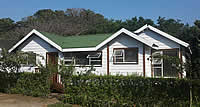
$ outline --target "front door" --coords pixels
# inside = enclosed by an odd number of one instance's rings
[[[46,64],[49,65],[57,65],[58,61],[58,53],[56,52],[48,52],[47,55],[47,60]]]
[[[50,67],[57,67],[58,61],[58,53],[56,52],[49,52],[45,55],[47,55],[46,65]],[[53,84],[58,83],[59,80],[57,72],[55,72],[54,74],[53,72],[52,80]],[[52,69],[53,71],[53,68]]]

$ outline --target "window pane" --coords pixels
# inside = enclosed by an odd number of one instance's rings
[[[137,53],[138,55],[137,50],[136,48],[132,48],[130,49],[125,49],[125,62],[137,62]]]
[[[161,71],[162,73],[161,68],[154,68],[154,76],[161,76],[161,74],[162,76]]]
[[[123,62],[123,56],[116,56],[115,58],[115,62]]]
[[[119,49],[115,50],[114,51],[114,56],[123,56],[123,51],[125,50]]]
[[[101,61],[91,61],[91,65],[102,65]]]
[[[173,62],[166,59],[164,59],[163,62],[163,76],[168,77],[177,77],[178,76],[178,72],[177,71],[176,66],[174,66]],[[173,49],[171,50],[165,50],[163,51],[163,55],[165,55],[173,57],[178,57],[178,50],[177,49]]]
[[[72,63],[72,61],[64,61],[64,64],[67,65],[71,65]]]

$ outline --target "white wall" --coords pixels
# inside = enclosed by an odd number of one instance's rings
[[[171,49],[176,48],[180,49],[181,45],[180,47],[180,44],[177,43],[162,36],[150,30],[146,30],[144,31],[138,35],[149,41],[151,41],[151,42],[156,44],[159,45],[158,49]],[[183,63],[187,62],[186,61],[185,54],[185,48],[182,48],[182,56],[180,56],[180,52],[179,55],[179,57],[183,57],[182,58]],[[148,64],[148,66],[145,66],[149,68],[147,69],[145,70],[149,70],[151,69],[148,69],[152,66]],[[184,78],[186,76],[186,72],[184,72],[183,74]],[[147,62],[145,63],[147,64]],[[150,75],[149,73],[148,75]],[[146,53],[147,55],[147,52]]]
[[[32,36],[21,45],[18,48],[18,50],[25,52],[30,52],[30,51],[35,53],[39,55],[36,56],[36,61],[38,65],[40,63],[45,66],[46,64],[46,52],[60,52],[57,49],[48,44],[48,43],[37,36],[34,35]],[[23,70],[31,69],[33,68],[29,68],[25,67],[20,69]]]
[[[116,74],[123,75],[129,75],[134,74],[141,75],[142,77],[143,73],[143,44],[140,42],[126,35],[120,35],[109,43],[109,73],[112,75],[118,75]],[[138,64],[113,64],[113,49],[116,48],[127,48],[131,47],[137,47],[138,49]],[[100,49],[97,51],[102,51],[102,66],[100,67],[93,67],[97,70],[96,71],[92,72],[98,75],[107,75],[107,44]],[[146,59],[150,56],[151,50],[148,46],[146,46],[146,50],[147,54],[145,57],[146,61],[146,65],[148,65],[150,66],[149,60]],[[89,69],[89,67],[84,68],[78,67],[76,67],[76,71],[80,72],[86,70],[84,69]],[[147,70],[146,72],[146,76],[151,76],[151,74],[150,70]],[[146,67],[146,69],[149,69],[151,67]]]
[[[138,35],[149,41],[158,45],[160,47],[157,49],[165,49],[176,48],[180,48],[180,45],[175,42],[164,37],[150,30],[146,30],[144,31]]]
[[[143,44],[140,42],[134,39],[129,36],[122,34],[110,42],[109,47],[109,52],[110,56],[109,61],[110,68],[109,69],[111,75],[117,75],[115,74],[124,75],[130,75],[132,74],[143,75]],[[130,48],[133,47],[137,47],[138,49],[138,64],[114,64],[113,61],[113,49],[116,48]]]

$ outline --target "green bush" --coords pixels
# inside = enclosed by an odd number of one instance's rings
[[[22,73],[17,81],[16,86],[16,87],[11,89],[10,92],[13,93],[22,94],[32,96],[36,96],[34,97],[41,96],[47,96],[50,92],[49,74],[47,71],[41,71],[41,73]]]
[[[17,80],[19,77],[21,73],[15,73],[11,72],[11,73],[4,72],[0,72],[0,92],[6,93],[9,92],[10,88],[12,88],[16,86]]]
[[[180,106],[189,106],[189,91],[190,93],[189,83],[194,81],[190,81],[185,79],[170,79],[158,78],[160,79],[152,78],[147,78],[128,76],[73,76],[69,79],[67,77],[64,82],[65,84],[65,95],[62,96],[61,99],[64,103],[77,104],[84,106],[134,106],[132,105],[141,106],[154,106],[154,105],[175,107]],[[198,85],[193,85],[194,89],[193,91],[195,91],[193,96],[197,98],[197,102],[199,101],[198,97],[199,99],[200,93],[199,95],[200,89],[197,87],[196,89],[194,88]],[[194,80],[196,81],[194,82],[199,84],[200,80]]]

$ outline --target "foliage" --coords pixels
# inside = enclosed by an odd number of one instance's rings
[[[19,69],[22,65],[23,64],[27,65],[28,64],[36,65],[36,55],[34,53],[30,52],[22,52],[18,51],[14,53],[9,53],[7,50],[3,49],[2,54],[1,52],[2,56],[0,59],[0,72],[8,72],[6,73],[15,72],[19,72]]]
[[[65,103],[75,104],[79,104],[83,106],[128,106],[132,105],[143,106],[151,106],[155,105],[164,106],[168,105],[173,106],[187,106],[189,103],[189,82],[191,81],[184,79],[179,79],[145,78],[129,76],[93,76],[95,75],[90,76],[86,76],[80,75],[82,76],[73,76],[70,78],[65,78],[64,85],[65,83],[65,95],[63,95],[60,99]],[[200,80],[195,80],[197,81],[192,81],[193,83],[194,90],[194,96],[197,100],[194,102],[199,102],[200,94],[199,85],[197,85]]]
[[[0,72],[0,85],[1,83],[0,88],[0,92],[7,93],[8,93],[11,88],[15,87],[18,79],[20,75],[20,73],[16,73],[12,72],[11,73],[5,72]]]
[[[50,88],[49,77],[50,73],[49,72],[46,68],[42,67],[43,68],[40,68],[41,73],[22,73],[17,81],[16,85],[17,86],[13,88],[9,91],[12,93],[25,94],[23,95],[35,96],[35,97],[39,96],[43,96],[43,97],[47,96],[50,92]]]

